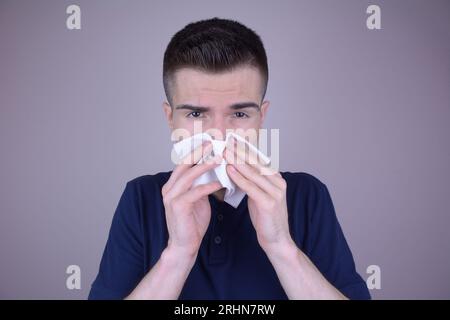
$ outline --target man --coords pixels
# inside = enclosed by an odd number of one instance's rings
[[[219,182],[193,186],[193,182],[204,173],[215,168],[221,156],[231,163],[234,156],[244,159],[241,148],[228,148],[214,159],[193,165],[211,150],[211,145],[206,144],[190,153],[192,163],[179,163],[173,171],[140,177],[128,182],[115,213],[98,275],[93,283],[89,299],[316,299],[370,299],[366,285],[355,269],[353,258],[337,219],[328,189],[321,181],[306,173],[277,173],[262,176],[258,163],[246,161],[227,165],[228,177],[247,194],[236,209],[224,201],[224,190]],[[203,130],[213,129],[225,135],[227,129],[260,129],[269,108],[269,102],[264,100],[268,79],[267,58],[263,44],[256,33],[236,21],[214,18],[189,24],[173,36],[164,54],[163,79],[167,100],[163,106],[171,130],[184,129],[193,134],[195,121],[201,122]]]

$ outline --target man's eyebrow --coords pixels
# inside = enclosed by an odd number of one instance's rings
[[[246,108],[255,108],[259,110],[260,108],[260,107],[257,103],[253,102],[240,102],[242,103],[237,103],[230,106],[229,108],[233,109],[234,110],[238,110]]]
[[[176,110],[180,110],[184,109],[185,110],[189,110],[199,112],[206,112],[210,110],[210,107],[202,106],[196,106],[188,104],[182,104],[175,107]],[[246,108],[255,108],[259,110],[261,108],[260,107],[257,103],[253,102],[239,102],[241,103],[236,103],[229,106],[229,108],[234,110],[238,110]]]
[[[176,110],[180,110],[184,109],[185,110],[189,110],[199,112],[204,112],[209,111],[210,108],[209,107],[197,106],[186,104],[182,104],[175,107]]]

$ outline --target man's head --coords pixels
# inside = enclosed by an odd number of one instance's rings
[[[173,36],[164,54],[163,73],[163,80],[167,101],[163,105],[171,130],[182,128],[187,130],[192,134],[194,130],[194,121],[201,121],[203,131],[217,129],[224,136],[215,138],[223,139],[227,129],[260,129],[269,105],[269,101],[264,101],[268,80],[268,69],[266,53],[261,38],[253,31],[236,21],[214,18],[189,24]]]

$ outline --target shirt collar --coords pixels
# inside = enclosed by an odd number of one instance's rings
[[[245,196],[240,203],[237,208],[235,208],[229,204],[224,201],[221,201],[211,194],[211,195],[208,196],[211,207],[212,208],[216,210],[223,211],[238,213],[244,212],[247,207],[247,201],[248,197],[246,194]]]

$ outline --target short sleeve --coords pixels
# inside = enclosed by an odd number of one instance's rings
[[[93,283],[89,295],[88,299],[123,299],[133,290],[144,276],[143,241],[140,213],[136,187],[133,182],[128,182],[120,199],[118,205],[114,214],[108,238],[101,260],[98,274]]]
[[[326,185],[316,179],[315,192],[315,196],[310,199],[312,203],[310,207],[312,209],[308,221],[308,234],[305,252],[311,260],[327,279],[332,284],[343,294],[350,299],[369,299],[371,298],[365,282],[357,272],[352,254],[337,218],[330,194]]]

